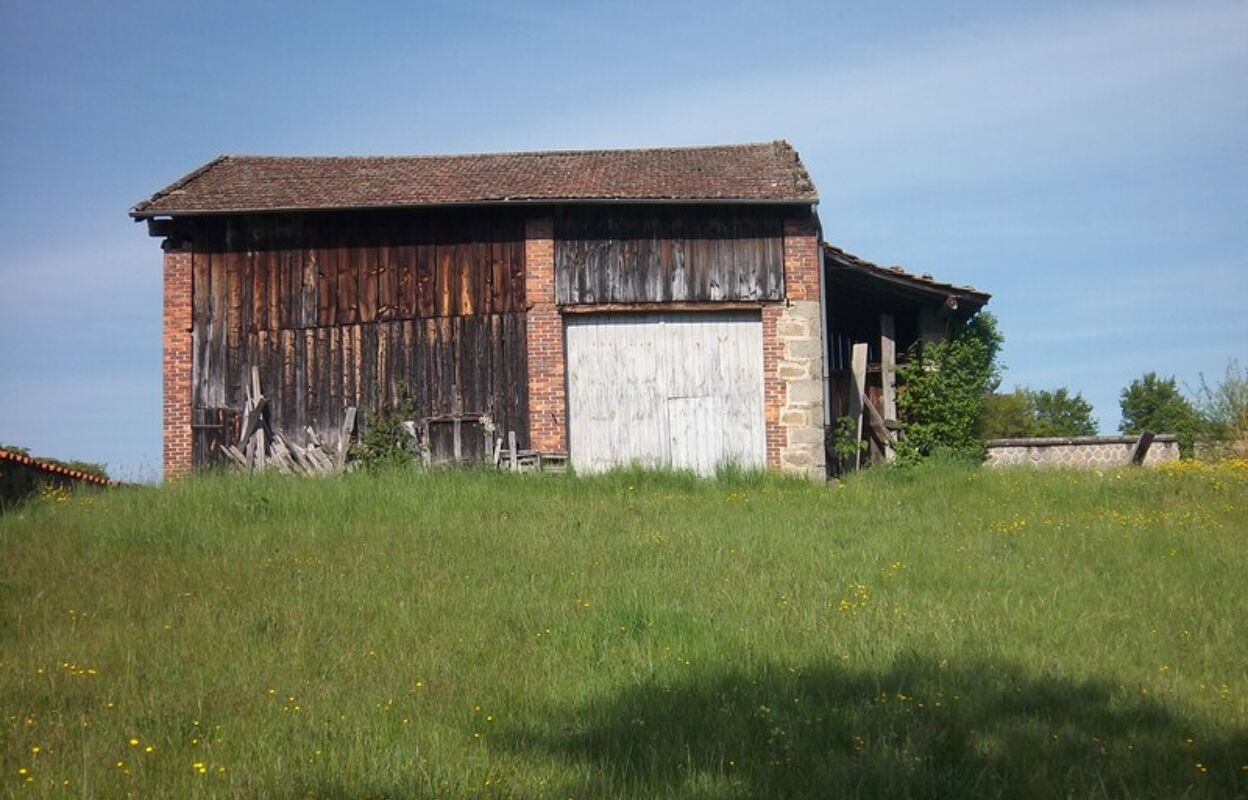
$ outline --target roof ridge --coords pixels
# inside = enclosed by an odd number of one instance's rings
[[[284,160],[374,160],[389,159],[404,160],[427,159],[470,159],[486,157],[582,155],[640,153],[681,152],[730,149],[761,149],[771,146],[777,149],[795,153],[793,146],[784,139],[767,141],[680,146],[626,148],[606,148],[486,151],[458,153],[375,154],[371,155],[357,154],[325,155],[281,155],[232,153],[222,155],[200,168],[199,173],[223,159]]]

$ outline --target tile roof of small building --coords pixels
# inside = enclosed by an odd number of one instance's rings
[[[103,486],[115,486],[117,482],[93,473],[80,470],[32,457],[23,453],[8,450],[0,448],[0,461],[7,461],[25,465],[46,472],[62,476],[87,483]]]
[[[785,140],[770,143],[659,149],[530,152],[443,156],[319,157],[221,156],[134,206],[130,214],[138,219],[160,216],[325,209],[359,209],[477,204],[592,202],[817,202],[816,190],[795,149]]]
[[[958,296],[981,306],[990,301],[991,295],[972,286],[955,284],[939,281],[930,274],[917,275],[898,266],[883,266],[870,262],[829,243],[823,242],[825,258],[831,258],[838,267],[855,269],[878,278],[891,281],[924,290]]]

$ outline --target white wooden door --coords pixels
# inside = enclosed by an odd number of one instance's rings
[[[733,463],[748,468],[761,468],[765,461],[762,371],[762,332],[759,312],[716,312],[582,315],[567,317],[566,330],[569,439],[572,464],[580,472],[594,472],[629,464],[670,467],[710,474],[721,464]]]

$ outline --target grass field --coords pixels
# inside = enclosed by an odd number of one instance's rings
[[[0,793],[20,797],[750,798],[755,797],[1233,797],[1248,794],[1248,465],[1107,473],[997,472],[948,465],[866,474],[834,488],[748,475],[703,482],[682,476],[624,472],[594,479],[474,473],[354,475],[332,480],[209,477],[167,486],[45,498],[0,517]]]

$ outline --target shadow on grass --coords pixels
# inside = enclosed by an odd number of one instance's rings
[[[986,663],[960,668],[910,658],[881,673],[854,672],[833,667],[799,670],[772,667],[753,673],[694,676],[685,682],[643,684],[571,709],[501,737],[507,747],[544,760],[554,755],[584,779],[541,796],[573,797],[782,798],[879,797],[1248,797],[1248,731],[1209,731],[1200,723],[1182,718],[1134,686],[1033,676],[1017,665]]]

